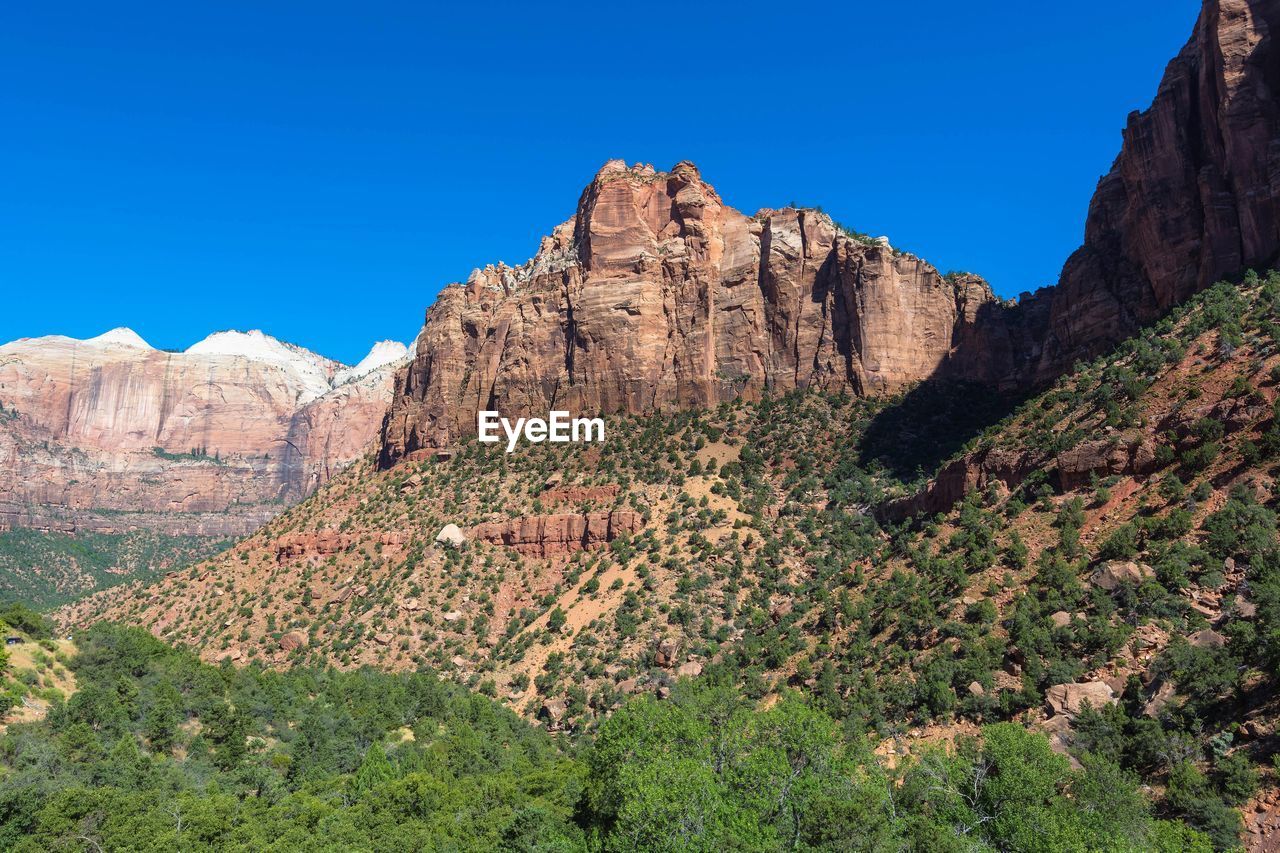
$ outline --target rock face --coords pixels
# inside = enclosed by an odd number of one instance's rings
[[[515,414],[564,409],[575,415],[649,411],[708,405],[741,396],[756,398],[767,389],[848,388],[860,394],[887,392],[940,373],[993,378],[1008,368],[992,366],[991,354],[963,344],[975,340],[974,326],[997,304],[985,283],[973,276],[944,277],[922,259],[846,233],[822,213],[801,209],[765,210],[750,218],[727,206],[691,163],[680,163],[668,173],[611,160],[580,196],[576,215],[545,237],[536,256],[520,267],[492,266],[474,272],[467,283],[448,286],[429,310],[413,362],[401,378],[383,430],[381,460],[384,465],[442,448],[475,431],[478,409]]]
[[[1110,686],[1102,682],[1094,682],[1057,684],[1045,690],[1045,699],[1048,709],[1055,715],[1062,715],[1071,720],[1082,711],[1086,704],[1097,710],[1108,704],[1113,704],[1117,701]]]
[[[1043,386],[1083,357],[1096,355],[1216,280],[1275,262],[1280,248],[1280,64],[1271,33],[1280,23],[1280,0],[1207,0],[1187,47],[1170,63],[1150,110],[1130,116],[1121,152],[1092,199],[1082,247],[1066,262],[1059,284],[1005,306],[975,275],[940,276],[932,266],[881,241],[847,234],[820,212],[787,208],[747,217],[727,206],[689,162],[665,172],[612,160],[581,195],[576,215],[545,238],[536,256],[520,267],[491,266],[444,290],[428,315],[412,364],[399,383],[382,432],[380,464],[426,455],[474,432],[477,409],[489,408],[511,415],[544,413],[553,407],[590,415],[708,405],[730,398],[805,387],[846,388],[858,394],[888,393],[923,379],[952,377],[1016,388]]]
[[[1032,376],[1041,381],[1053,378],[1078,358],[1093,355],[1219,279],[1273,264],[1280,249],[1280,56],[1273,41],[1280,24],[1280,3],[1276,0],[1206,0],[1190,41],[1168,66],[1151,108],[1129,116],[1122,150],[1110,171],[1100,182],[1090,207],[1083,246],[1067,261],[1059,284],[1049,295],[1048,325]]]
[[[361,455],[376,435],[390,396],[394,371],[403,362],[404,346],[388,342],[377,346],[363,364],[351,369],[260,333],[219,332],[181,354],[154,350],[130,330],[115,330],[86,342],[59,336],[21,340],[0,347],[0,529],[23,526],[70,531],[114,532],[141,527],[173,534],[236,536],[250,532],[288,505],[301,499]]]
[[[575,514],[571,513],[529,516],[477,525],[470,533],[473,538],[490,543],[508,546],[522,554],[543,557],[563,555],[613,541],[621,534],[638,532],[643,526],[643,517],[629,509]]]

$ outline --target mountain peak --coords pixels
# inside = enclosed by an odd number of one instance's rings
[[[126,327],[117,327],[95,337],[87,339],[83,342],[91,344],[124,346],[147,350],[155,349],[133,330]]]
[[[187,349],[184,354],[191,355],[231,357],[276,364],[293,373],[303,384],[309,397],[320,397],[331,389],[332,378],[341,365],[302,347],[284,342],[257,329],[246,332],[230,330],[213,333]]]
[[[376,343],[372,346],[368,354],[353,367],[339,371],[334,378],[335,387],[348,383],[390,365],[407,360],[409,355],[409,348],[401,342],[390,340],[384,340]]]

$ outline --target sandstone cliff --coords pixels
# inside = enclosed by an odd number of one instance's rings
[[[522,413],[564,409],[576,414],[665,410],[806,387],[849,388],[860,394],[882,393],[943,372],[995,379],[1008,369],[973,347],[956,348],[972,338],[982,315],[998,305],[985,283],[973,275],[945,278],[925,261],[880,242],[845,233],[824,213],[800,209],[766,210],[749,217],[727,206],[691,163],[680,163],[668,173],[611,160],[581,195],[576,215],[545,238],[535,258],[518,267],[492,266],[474,272],[467,283],[447,286],[429,311],[413,362],[402,376],[383,430],[382,464],[449,444],[475,430],[477,409]]]
[[[129,330],[116,330],[85,342],[59,336],[21,340],[0,347],[0,529],[16,526],[106,532],[143,528],[176,534],[231,536],[246,534],[288,505],[301,499],[362,453],[375,436],[390,396],[392,374],[402,362],[403,345],[382,346],[357,368],[349,368],[258,333],[217,333],[181,354],[154,350]]]
[[[1189,42],[1167,68],[1151,108],[1129,117],[1121,153],[1098,187],[1089,209],[1084,245],[1067,261],[1059,285],[1046,294],[1051,304],[1031,379],[1042,382],[1064,371],[1077,358],[1092,356],[1219,279],[1272,265],[1280,252],[1280,56],[1273,37],[1280,24],[1280,0],[1207,0]]]
[[[536,257],[520,267],[491,266],[444,290],[428,314],[413,363],[400,381],[383,429],[380,462],[385,466],[474,432],[477,408],[536,414],[554,406],[585,414],[663,410],[804,387],[845,388],[859,394],[890,392],[927,378],[953,377],[1017,388],[1040,387],[1081,359],[1097,355],[1214,281],[1275,262],[1280,246],[1280,57],[1272,47],[1272,31],[1280,22],[1280,0],[1208,0],[1188,44],[1170,64],[1150,110],[1130,116],[1120,154],[1091,201],[1083,246],[1067,261],[1059,284],[1004,306],[976,276],[941,277],[928,263],[878,242],[845,233],[823,214],[810,210],[764,210],[750,218],[728,207],[688,162],[665,173],[612,160],[583,192],[575,216],[544,239]]]

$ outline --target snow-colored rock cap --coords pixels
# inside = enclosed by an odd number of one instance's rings
[[[334,385],[339,386],[355,380],[388,365],[397,364],[407,361],[409,356],[409,349],[404,344],[397,341],[385,340],[374,344],[368,354],[355,366],[338,371],[334,379]]]
[[[24,351],[36,348],[54,348],[75,349],[87,346],[103,350],[114,348],[126,348],[152,352],[155,349],[134,331],[126,327],[118,327],[97,336],[86,339],[80,339],[58,334],[32,338],[22,338],[0,345],[1,350]]]
[[[127,327],[117,327],[83,342],[88,344],[109,345],[131,347],[146,350],[153,350],[154,348],[135,332]]]
[[[283,342],[257,329],[246,332],[225,331],[212,334],[187,349],[185,355],[236,357],[257,361],[277,364],[295,375],[312,397],[319,397],[332,389],[332,378],[341,365],[304,348]]]

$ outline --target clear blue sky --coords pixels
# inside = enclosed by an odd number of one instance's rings
[[[730,204],[747,212],[794,202],[821,206],[847,225],[892,238],[942,268],[979,271],[1005,296],[1052,282],[1080,238],[1089,194],[1116,154],[1127,112],[1148,106],[1165,65],[1189,36],[1200,5],[1192,0],[1007,4],[954,2],[722,5],[638,3],[612,8],[468,2],[431,10],[425,3],[229,2],[12,3],[0,24],[0,341],[55,332],[86,337],[125,324],[160,347],[184,347],[218,329],[256,327],[344,361],[358,360],[375,338],[411,339],[439,288],[489,261],[523,262],[548,230],[571,214],[580,190],[604,161],[616,156],[665,168],[690,158]]]

